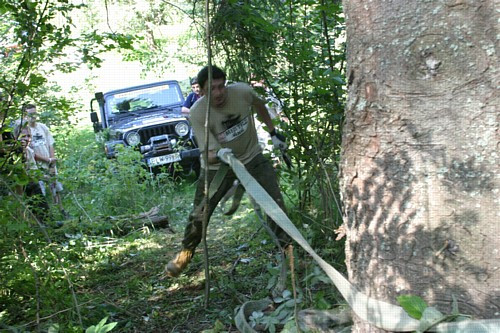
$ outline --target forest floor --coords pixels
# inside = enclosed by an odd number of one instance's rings
[[[118,322],[115,332],[237,332],[234,323],[235,313],[245,301],[261,299],[270,296],[276,284],[280,268],[279,254],[254,213],[250,201],[245,197],[238,211],[231,217],[224,216],[218,207],[208,227],[207,241],[210,267],[210,298],[206,307],[204,257],[202,243],[198,248],[192,262],[186,271],[177,278],[169,278],[164,275],[164,267],[180,248],[186,216],[170,221],[171,229],[154,230],[140,229],[120,238],[111,238],[103,251],[107,254],[92,265],[84,279],[75,283],[82,305],[82,316],[86,318],[99,318],[98,312],[109,316],[108,322]],[[296,248],[296,273],[298,283],[300,307],[328,308],[339,301],[325,275]],[[281,323],[276,323],[276,328],[282,327],[286,320],[292,321],[294,308],[290,307],[282,311]],[[291,298],[292,285],[289,273],[284,299]]]
[[[107,323],[117,322],[114,332],[237,332],[234,323],[235,313],[245,301],[261,299],[270,296],[276,284],[281,262],[278,251],[265,231],[253,210],[250,200],[245,196],[239,209],[232,217],[223,216],[220,206],[216,209],[209,226],[207,236],[210,270],[210,296],[207,306],[205,295],[205,276],[203,247],[201,243],[192,261],[184,273],[177,278],[167,278],[164,273],[165,266],[180,248],[187,214],[187,204],[171,215],[170,229],[152,230],[146,227],[135,230],[123,236],[83,236],[77,221],[70,221],[61,228],[53,231],[57,240],[59,234],[61,250],[79,257],[69,264],[76,267],[72,283],[80,306],[80,313],[85,322],[95,324],[107,316]],[[297,269],[295,273],[299,291],[299,308],[307,306],[325,308],[337,303],[336,295],[326,277],[299,249],[295,249]],[[293,306],[281,311],[281,321],[274,326],[279,329],[287,321],[293,321]],[[186,203],[192,199],[194,185],[187,185],[190,189],[181,193],[180,201]],[[290,271],[283,300],[291,299]],[[48,321],[60,323],[69,320],[67,316],[55,315]],[[79,244],[86,249],[77,250]]]
[[[138,232],[135,240],[118,251],[89,277],[86,293],[101,299],[114,314],[108,321],[118,321],[123,331],[138,332],[200,332],[214,327],[217,321],[221,322],[227,331],[237,331],[232,325],[233,312],[242,301],[266,296],[266,262],[277,265],[273,257],[274,247],[260,244],[264,240],[264,236],[256,237],[259,222],[244,218],[250,209],[245,201],[245,206],[240,208],[240,213],[229,219],[217,211],[212,218],[208,232],[207,239],[211,275],[210,282],[210,300],[205,308],[205,279],[203,245],[199,246],[192,262],[184,273],[177,278],[169,278],[164,275],[164,267],[180,248],[185,221],[171,221],[171,227],[175,233],[166,229],[153,231],[145,234]]]

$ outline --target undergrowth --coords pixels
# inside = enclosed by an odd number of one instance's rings
[[[7,206],[5,200],[16,201],[12,196],[3,197],[2,204],[5,213],[0,222],[2,233],[0,240],[0,330],[11,332],[103,332],[108,328],[115,332],[235,332],[234,320],[235,312],[244,301],[261,299],[271,295],[279,274],[280,261],[275,248],[253,211],[251,201],[245,196],[238,211],[231,217],[225,217],[219,207],[212,217],[207,236],[211,277],[209,306],[205,308],[204,255],[200,245],[187,272],[176,279],[164,279],[164,266],[179,249],[194,194],[194,175],[174,180],[169,174],[151,175],[141,165],[139,153],[123,149],[116,160],[108,160],[89,129],[64,138],[64,144],[58,145],[58,154],[61,160],[59,176],[65,187],[63,199],[65,207],[72,217],[57,229],[54,215],[43,229],[15,205]],[[330,309],[342,302],[325,275],[300,248],[295,248],[295,276],[300,308]],[[321,228],[315,217],[316,212],[300,212],[290,208],[290,216],[321,256],[338,268],[343,268],[343,246],[331,239],[333,233]],[[119,223],[130,220],[131,216],[146,212],[159,206],[158,214],[168,217],[170,229],[156,229],[146,223],[121,234]],[[282,306],[280,314],[266,314],[254,320],[271,322],[275,330],[295,326],[293,307]],[[282,296],[283,302],[289,301],[293,291],[289,273],[287,291]],[[284,175],[281,180],[287,192],[294,187]],[[294,195],[284,195],[289,201]]]

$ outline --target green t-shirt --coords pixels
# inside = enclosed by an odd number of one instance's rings
[[[215,107],[211,106],[210,110],[209,131],[209,140],[208,149],[216,151],[222,147],[232,149],[234,155],[244,164],[249,162],[263,150],[259,145],[253,115],[253,109],[252,107],[261,103],[265,103],[250,86],[244,83],[236,83],[227,86],[227,98],[225,104],[221,107]],[[190,108],[190,119],[202,156],[201,161],[203,167],[205,167],[204,152],[206,148],[205,139],[205,116],[207,108],[207,99],[204,95]],[[221,164],[213,164],[209,165],[209,170],[217,170]]]

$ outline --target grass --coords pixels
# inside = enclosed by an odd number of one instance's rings
[[[73,218],[60,229],[46,228],[50,241],[32,224],[22,233],[7,232],[1,239],[2,252],[0,265],[4,273],[0,280],[0,330],[16,332],[48,331],[51,327],[53,332],[81,332],[108,316],[108,322],[117,322],[113,332],[214,332],[235,332],[234,319],[235,312],[244,301],[261,299],[270,295],[279,271],[279,262],[276,249],[254,214],[250,201],[245,197],[238,211],[231,217],[224,216],[218,207],[210,221],[207,238],[211,277],[209,306],[205,308],[205,291],[204,258],[201,244],[187,271],[176,279],[164,278],[164,267],[180,248],[184,228],[194,195],[193,177],[175,181],[163,176],[152,178],[139,166],[133,152],[124,153],[123,158],[113,161],[104,158],[90,131],[83,131],[66,140],[59,153],[64,157],[60,172],[61,178],[66,187],[63,202]],[[342,302],[324,275],[300,249],[295,249],[296,261],[296,277],[302,308],[328,309]],[[152,206],[161,206],[161,214],[167,216],[174,234],[167,229],[138,228],[122,236],[113,231],[116,226],[110,216],[129,216],[149,210]],[[343,249],[341,244],[318,250],[326,260],[341,266]],[[321,238],[310,229],[304,230],[306,238],[313,239]],[[71,292],[74,291],[78,304],[77,309]],[[292,290],[289,275],[287,288]]]
[[[267,296],[266,286],[270,277],[264,263],[275,262],[272,245],[262,244],[268,237],[261,232],[256,235],[256,221],[249,213],[249,203],[245,200],[240,214],[232,218],[225,217],[218,212],[215,213],[209,226],[208,241],[211,275],[211,297],[208,309],[204,307],[204,295],[205,281],[203,255],[201,245],[187,271],[176,279],[164,279],[163,273],[164,267],[179,248],[183,233],[183,221],[172,221],[172,228],[177,231],[173,234],[163,230],[147,231],[137,231],[123,238],[106,239],[104,245],[93,244],[91,251],[95,254],[86,258],[84,279],[75,282],[82,302],[87,304],[82,312],[83,317],[91,319],[89,323],[97,321],[100,317],[109,316],[109,320],[118,322],[116,331],[135,332],[140,326],[142,332],[197,332],[213,327],[215,320],[222,322],[229,331],[234,329],[232,321],[234,309],[244,301]],[[242,239],[253,239],[252,243],[240,250]],[[240,259],[248,259],[250,263],[245,263]]]

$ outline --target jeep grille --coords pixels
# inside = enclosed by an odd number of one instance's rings
[[[147,144],[147,143],[150,138],[151,137],[160,135],[164,134],[171,135],[177,137],[179,136],[175,133],[175,123],[171,124],[166,124],[159,126],[151,127],[147,128],[143,128],[138,131],[140,138],[141,144]]]

